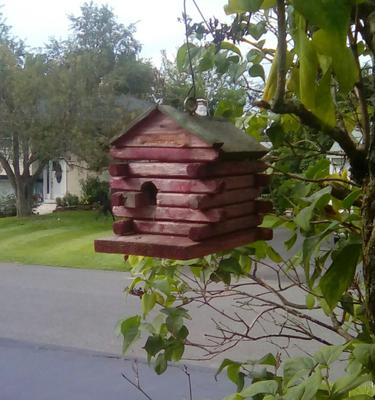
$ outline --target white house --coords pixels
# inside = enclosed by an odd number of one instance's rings
[[[49,161],[42,173],[38,178],[34,185],[34,193],[40,201],[42,206],[39,211],[44,212],[52,211],[56,206],[56,198],[62,198],[68,193],[81,197],[81,181],[96,174],[87,168],[85,163],[70,159],[69,160],[61,158],[55,160]],[[0,166],[0,198],[15,193],[4,171]]]

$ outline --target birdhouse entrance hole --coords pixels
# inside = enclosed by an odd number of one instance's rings
[[[151,182],[145,182],[141,187],[141,191],[144,195],[147,200],[146,200],[148,205],[156,205],[157,195],[158,190],[157,189],[155,185]]]

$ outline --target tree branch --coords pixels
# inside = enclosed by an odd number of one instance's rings
[[[310,111],[305,108],[301,103],[298,103],[291,101],[275,104],[273,107],[269,106],[267,107],[277,114],[294,114],[300,119],[301,123],[309,127],[317,130],[326,134],[338,143],[347,156],[351,166],[354,180],[361,183],[366,176],[368,176],[368,167],[366,161],[366,154],[364,149],[359,148],[350,135],[346,131],[336,127],[332,127],[326,124]],[[264,101],[262,101],[261,106],[265,106]]]
[[[9,180],[14,190],[16,190],[16,180],[15,175],[7,159],[0,153],[0,163],[3,168],[4,169]]]
[[[285,10],[285,4],[284,0],[277,0],[277,10],[278,32],[278,40],[276,58],[277,56],[277,84],[274,102],[274,107],[278,107],[280,105],[284,103],[285,92],[286,78],[287,68],[286,63],[287,41],[286,25]]]

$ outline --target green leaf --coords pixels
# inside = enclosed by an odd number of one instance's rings
[[[152,287],[153,287],[159,290],[166,295],[169,295],[171,291],[170,285],[168,279],[169,278],[164,278],[160,279],[155,279],[152,283]]]
[[[329,202],[330,198],[331,187],[326,187],[314,193],[305,200],[311,201],[310,206],[305,207],[296,215],[295,219],[295,223],[303,229],[303,230],[308,231],[310,228],[310,224],[313,214],[315,208],[320,209],[325,206]]]
[[[250,34],[255,40],[259,40],[261,36],[267,32],[266,26],[266,22],[265,21],[261,21],[256,24],[250,24],[248,28]]]
[[[169,344],[165,351],[165,358],[168,360],[175,361],[175,362],[179,361],[182,357],[185,349],[184,343],[178,340],[175,340]]]
[[[247,55],[247,60],[252,63],[254,64],[258,64],[262,61],[264,57],[264,53],[262,51],[253,48],[253,49],[250,50]]]
[[[164,354],[162,353],[163,354],[159,354],[155,362],[155,367],[154,365],[155,372],[159,375],[161,375],[167,368],[167,361]]]
[[[229,257],[231,258],[227,258],[220,261],[219,265],[219,269],[223,271],[239,275],[241,274],[241,265],[240,265],[238,260],[233,257]]]
[[[224,398],[223,400],[244,400],[244,397],[238,394],[239,393],[236,393],[232,394]]]
[[[224,9],[227,15],[236,13],[255,12],[259,10],[263,0],[228,0],[228,4],[224,6]]]
[[[267,102],[271,101],[275,93],[277,85],[277,67],[278,63],[277,61],[278,57],[277,56],[277,51],[274,56],[270,71],[268,75],[267,80],[265,83],[265,87],[263,93],[263,97],[262,99]]]
[[[254,64],[250,67],[249,71],[249,75],[252,77],[258,77],[262,78],[263,81],[265,81],[265,75],[264,70],[262,65],[258,64]]]
[[[320,387],[322,381],[322,377],[321,372],[319,369],[312,374],[312,375],[307,378],[303,384],[304,388],[304,392],[302,397],[301,400],[314,400],[316,399],[316,395]]]
[[[250,257],[246,255],[240,255],[239,259],[239,263],[241,267],[241,270],[242,274],[249,274],[251,271],[251,267],[252,263]]]
[[[343,207],[346,209],[350,209],[354,202],[362,195],[362,190],[360,189],[356,189],[358,190],[354,190],[347,196],[345,198],[342,202]]]
[[[295,358],[288,359],[283,363],[284,379],[284,385],[287,386],[294,383],[294,381],[299,379],[299,378],[309,374],[314,369],[316,364],[312,358],[306,357],[297,357]]]
[[[328,30],[346,34],[350,20],[351,4],[351,0],[340,0],[340,5],[339,7],[336,0],[316,0],[312,1],[300,0],[293,0],[293,3],[296,10],[302,14],[309,23]]]
[[[163,338],[159,335],[155,336],[149,336],[144,347],[144,348],[149,356],[153,357],[164,348],[164,342]]]
[[[156,303],[156,298],[155,293],[151,292],[152,293],[144,293],[141,300],[141,305],[142,311],[145,316],[152,310]]]
[[[227,368],[227,375],[230,380],[237,386],[237,391],[239,392],[243,389],[244,385],[244,375],[240,370],[240,364],[229,364]]]
[[[134,316],[122,321],[120,325],[120,329],[121,333],[123,336],[123,352],[125,353],[128,349],[138,338],[140,334],[140,329],[141,317],[139,316]]]
[[[296,50],[299,57],[300,66],[299,75],[299,92],[301,101],[308,109],[313,110],[315,109],[316,101],[316,82],[318,63],[316,53],[311,41],[307,37],[303,27],[303,20],[297,30],[294,37],[296,45]]]
[[[357,265],[361,252],[361,244],[350,244],[338,250],[334,257],[331,265],[320,281],[319,286],[328,305],[333,309],[340,299],[342,295],[349,287],[353,280]]]
[[[293,247],[297,240],[297,233],[293,233],[293,234],[289,239],[284,242],[284,244],[287,250],[289,250]]]
[[[266,249],[267,253],[267,255],[273,262],[277,263],[281,263],[283,260],[283,259],[280,255],[272,246],[268,245]]]
[[[310,228],[310,222],[312,218],[315,204],[311,204],[310,206],[304,208],[296,215],[295,219],[295,223],[299,226],[305,231],[308,231]]]
[[[357,360],[370,371],[373,371],[374,376],[375,374],[375,344],[358,344],[360,345],[356,345],[353,351],[353,355],[356,360]]]
[[[319,82],[317,86],[316,93],[316,103],[315,107],[313,111],[322,122],[331,127],[334,127],[336,124],[336,110],[334,102],[331,91],[331,69],[329,69],[324,75]]]
[[[325,366],[329,366],[339,358],[345,349],[346,347],[345,345],[342,345],[338,346],[324,346],[320,348],[318,352],[316,352],[313,356],[314,360],[321,364]]]
[[[350,49],[346,45],[346,36],[338,32],[333,32],[330,30],[321,29],[314,33],[312,42],[316,51],[320,54],[325,56],[330,59],[340,89],[344,94],[350,91],[359,78],[359,72],[353,55]]]
[[[181,340],[185,340],[189,334],[189,330],[188,329],[185,325],[181,327],[176,336],[177,339]]]
[[[221,373],[223,369],[227,367],[228,365],[235,364],[237,365],[238,363],[230,359],[225,358],[221,363],[215,375],[215,378]]]
[[[274,366],[274,368],[277,364],[277,361],[275,357],[272,353],[267,353],[267,354],[258,360],[257,359],[256,364],[263,365],[267,365]]]
[[[312,293],[308,293],[306,296],[306,307],[309,309],[313,309],[315,305],[315,297]]]
[[[268,9],[276,6],[276,0],[264,0],[261,6],[262,9]]]
[[[276,381],[272,380],[266,380],[264,381],[260,381],[252,384],[251,386],[247,387],[240,392],[240,395],[246,398],[247,397],[251,397],[255,396],[259,394],[271,394],[275,395],[277,392],[278,388],[278,384]]]
[[[315,163],[309,166],[305,173],[305,177],[309,179],[318,179],[326,177],[329,173],[329,170],[330,162],[328,159],[324,158],[319,160]]]
[[[232,43],[230,42],[224,41],[220,43],[220,48],[224,50],[228,50],[233,52],[240,56],[242,59],[242,55],[240,49]]]
[[[337,379],[334,383],[332,388],[332,392],[336,398],[340,398],[340,396],[344,396],[350,391],[354,389],[371,380],[370,375],[365,374],[353,375],[347,375],[341,378]]]
[[[213,68],[215,64],[215,50],[214,46],[210,46],[209,48],[205,49],[205,50],[202,57],[200,58],[198,66],[198,71],[203,72],[209,70]]]
[[[176,58],[176,62],[177,68],[179,72],[183,72],[186,68],[188,64],[188,47],[190,50],[191,54],[191,56],[194,49],[196,55],[197,47],[189,42],[189,45],[185,44],[181,46],[178,50]]]

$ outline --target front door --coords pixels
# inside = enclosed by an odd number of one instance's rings
[[[66,192],[66,175],[67,169],[65,160],[61,159],[49,161],[43,172],[43,197],[44,201],[52,201],[54,202],[56,198],[60,197],[61,198],[65,196]]]

